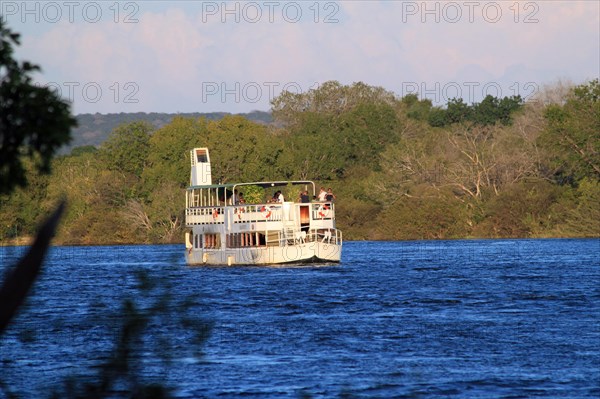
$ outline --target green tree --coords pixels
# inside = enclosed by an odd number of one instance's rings
[[[488,94],[481,102],[472,106],[472,113],[468,119],[477,125],[486,126],[494,125],[499,122],[503,125],[508,125],[512,123],[512,113],[521,108],[522,104],[522,100],[520,96],[505,97],[501,99],[499,99]]]
[[[513,113],[521,108],[523,104],[521,96],[505,97],[501,99],[488,95],[479,103],[473,104],[469,106],[460,99],[452,99],[448,101],[445,109],[438,107],[434,108],[429,112],[428,117],[429,124],[434,127],[442,127],[458,123],[467,123],[468,125],[483,126],[492,126],[498,123],[509,126],[512,122],[512,117]]]
[[[349,165],[368,165],[377,169],[379,153],[383,151],[387,145],[397,142],[400,136],[400,124],[393,106],[386,104],[359,104],[355,108],[340,115],[335,127],[334,138],[338,144],[335,148],[343,154],[344,169]]]
[[[53,162],[54,172],[49,179],[47,198],[44,205],[48,207],[53,203],[60,198],[66,198],[69,203],[69,208],[66,213],[64,222],[67,226],[74,220],[82,216],[92,207],[97,190],[95,183],[98,179],[102,165],[98,158],[92,153],[86,153],[76,156],[60,157]]]
[[[279,137],[271,133],[265,125],[255,123],[241,116],[227,116],[217,121],[209,121],[207,125],[207,134],[202,146],[208,147],[211,155],[212,182],[219,183],[256,181],[272,179],[280,179],[282,174],[279,164],[279,157],[283,149],[283,143]]]
[[[73,244],[107,244],[141,242],[145,242],[145,236],[135,234],[135,227],[126,223],[121,216],[120,212],[130,198],[135,195],[133,187],[138,183],[133,175],[107,169],[105,164],[96,153],[85,152],[77,156],[67,156],[56,159],[53,164],[53,172],[49,179],[47,195],[42,204],[42,209],[50,209],[53,203],[60,198],[65,198],[69,204],[65,217],[57,238],[58,242]]]
[[[377,168],[379,154],[388,144],[397,141],[403,124],[398,118],[397,108],[406,106],[397,100],[394,94],[378,87],[372,87],[359,82],[348,87],[332,80],[317,88],[302,94],[284,93],[272,101],[274,119],[286,126],[286,146],[282,158],[285,178],[324,180],[344,178],[350,168],[368,165]],[[413,105],[413,98],[407,98],[406,102]]]
[[[395,105],[397,101],[395,94],[380,87],[370,86],[360,81],[349,86],[343,85],[336,81],[328,81],[317,87],[302,93],[283,92],[271,101],[273,117],[276,122],[289,126],[299,124],[301,115],[306,112],[312,112],[330,115],[337,115],[354,108],[360,104],[382,104]]]
[[[181,189],[189,186],[190,172],[190,150],[196,147],[205,147],[207,132],[207,120],[203,118],[199,119],[192,119],[180,117],[175,117],[170,123],[155,131],[151,136],[147,165],[142,174],[145,189],[147,193],[164,181],[175,182]]]
[[[547,231],[549,227],[549,209],[558,201],[560,194],[560,188],[545,181],[524,181],[510,185],[500,194],[491,198],[484,205],[484,211],[483,220],[475,231],[479,236],[498,237],[530,237],[542,231]]]
[[[377,238],[396,239],[448,239],[468,236],[470,231],[468,209],[465,203],[449,193],[430,187],[421,187],[417,196],[407,195],[399,197],[391,203],[378,215],[373,235]]]
[[[14,52],[13,46],[19,45],[19,35],[13,32],[5,26],[4,20],[0,18],[0,194],[11,192],[15,186],[24,187],[27,183],[27,176],[22,157],[28,157],[33,163],[36,173],[49,173],[52,156],[63,145],[70,141],[70,129],[76,125],[75,119],[71,116],[68,104],[60,99],[57,94],[48,88],[35,85],[31,75],[41,68],[28,62],[19,63],[13,58]]]
[[[335,116],[313,112],[306,112],[298,116],[298,122],[286,132],[284,139],[286,144],[281,158],[282,162],[280,166],[283,170],[283,177],[287,179],[298,179],[329,180],[343,174],[344,164],[344,151],[339,150],[340,143],[336,139],[333,130]]]
[[[152,224],[150,238],[154,241],[168,243],[180,241],[183,235],[182,228],[185,216],[184,214],[185,204],[184,191],[174,182],[161,182],[153,191],[150,196],[146,209],[148,213],[148,218]]]
[[[440,107],[434,107],[428,112],[427,120],[430,126],[435,127],[445,127],[448,123],[447,118],[447,114],[446,110]]]
[[[578,187],[574,190],[570,189],[573,193],[573,198],[569,197],[565,200],[553,207],[553,212],[559,216],[554,219],[561,219],[553,233],[558,236],[577,237],[600,237],[600,181],[588,178],[585,178],[578,182]]]
[[[145,166],[149,152],[150,144],[150,137],[153,130],[153,126],[146,122],[133,122],[121,125],[114,129],[107,139],[100,147],[100,156],[109,169],[131,174],[140,177]]]
[[[472,119],[472,108],[465,103],[462,98],[458,99],[450,99],[447,104],[447,108],[445,117],[445,121],[447,124],[460,123]]]
[[[600,84],[598,79],[585,83],[572,89],[564,105],[552,104],[546,108],[545,116],[547,123],[547,127],[539,138],[539,142],[548,152],[548,165],[560,181],[567,181],[574,182],[585,177],[600,180]]]
[[[429,114],[432,108],[432,104],[431,100],[427,99],[419,100],[418,95],[416,94],[408,94],[401,99],[401,104],[405,107],[406,111],[406,115],[410,118],[422,121],[427,121],[429,117]]]
[[[4,239],[16,239],[33,236],[37,226],[42,219],[46,217],[51,208],[56,206],[59,199],[58,197],[47,209],[44,205],[49,182],[49,176],[37,174],[31,161],[26,159],[22,162],[28,178],[28,182],[27,187],[18,187],[10,194],[0,194],[0,241]]]

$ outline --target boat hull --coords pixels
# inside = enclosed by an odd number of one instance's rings
[[[309,242],[300,244],[283,246],[242,248],[222,250],[216,249],[212,250],[208,249],[195,249],[191,248],[186,251],[186,260],[189,265],[262,265],[311,262],[315,263],[326,262],[340,262],[341,258],[342,245],[325,242]]]

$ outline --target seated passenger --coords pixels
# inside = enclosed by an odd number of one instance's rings
[[[240,192],[238,196],[238,198],[237,203],[240,204],[245,204],[246,202],[245,200],[242,192]]]

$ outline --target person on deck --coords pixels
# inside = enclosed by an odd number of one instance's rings
[[[322,202],[326,201],[326,198],[327,192],[326,192],[324,187],[321,187],[317,198],[318,200],[318,201]]]
[[[285,201],[285,198],[283,198],[283,193],[282,195],[281,191],[277,191],[275,194],[275,199],[276,197],[277,202],[282,203]]]
[[[237,205],[241,204],[245,204],[246,202],[245,200],[242,192],[240,192],[237,197],[236,204]]]
[[[332,189],[333,188],[328,188],[325,198],[327,200],[325,201],[332,202],[335,200],[336,196],[333,194]]]
[[[284,197],[281,191],[276,191],[273,197],[273,202],[279,203],[283,203],[284,201]]]
[[[301,191],[300,194],[299,202],[304,203],[308,203],[310,202],[310,198],[308,194],[308,191]]]

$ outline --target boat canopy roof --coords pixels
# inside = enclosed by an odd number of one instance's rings
[[[188,191],[196,189],[219,189],[219,188],[236,190],[237,187],[244,186],[258,186],[264,188],[278,187],[287,186],[288,184],[295,185],[312,185],[314,192],[315,188],[315,185],[313,181],[303,180],[301,181],[266,181],[260,182],[238,183],[231,183],[212,185],[200,185],[192,186],[188,187]]]

